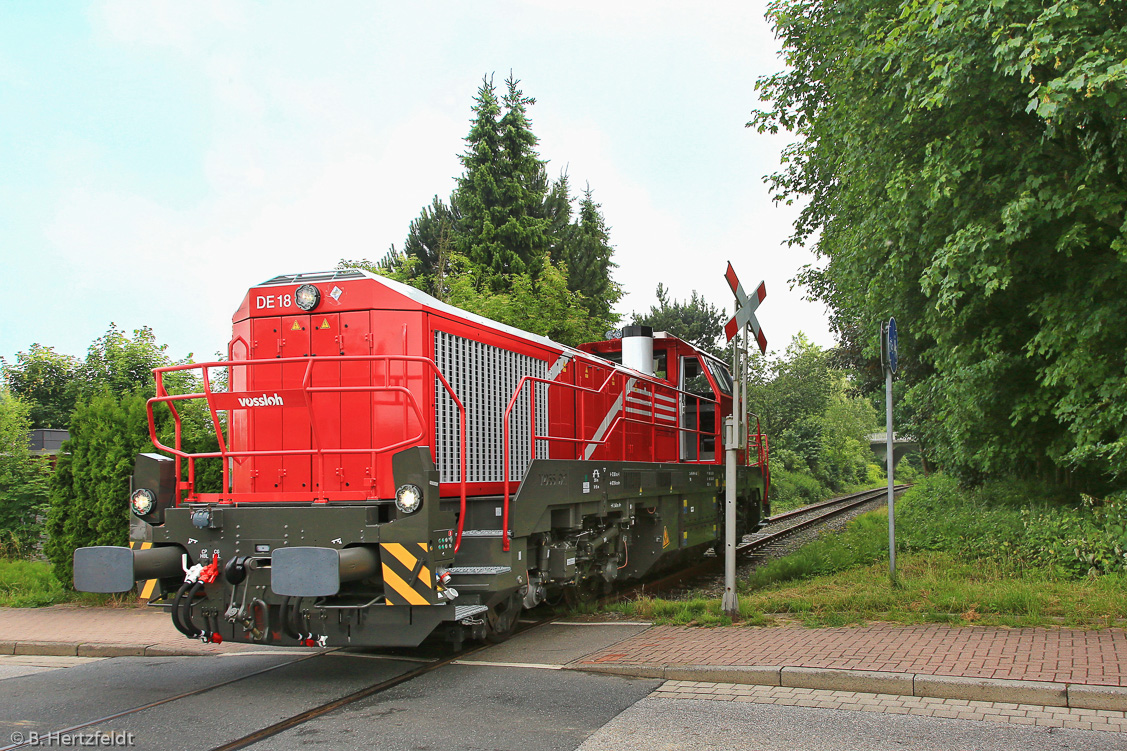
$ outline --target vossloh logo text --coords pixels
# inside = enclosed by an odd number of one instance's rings
[[[246,398],[242,397],[238,398],[238,402],[241,407],[280,406],[283,406],[283,398],[276,393],[272,397],[264,393],[261,397],[254,397]]]

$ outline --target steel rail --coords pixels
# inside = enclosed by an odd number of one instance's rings
[[[748,557],[760,549],[801,530],[884,496],[887,488],[877,488],[856,493],[803,507],[768,518],[769,523],[816,511],[825,511],[819,515],[737,546],[736,553],[738,557]],[[722,557],[706,559],[694,565],[661,578],[631,585],[621,592],[625,596],[652,590],[668,590],[685,581],[712,573],[723,564]],[[900,485],[895,488],[896,493],[902,492],[909,485]]]
[[[871,489],[808,505],[769,517],[765,521],[768,523],[775,523],[790,518],[823,508],[837,505],[861,495],[874,492],[879,489]],[[897,493],[910,486],[907,485],[899,485],[894,487]],[[886,492],[886,488],[880,488],[879,490]]]
[[[801,530],[857,507],[881,498],[887,493],[887,489],[879,488],[820,503],[768,518],[767,522],[775,522],[781,519],[786,519],[813,511],[825,509],[823,513],[746,543],[737,547],[737,554],[746,555]],[[894,492],[901,492],[909,486],[906,485],[894,486]]]
[[[93,720],[74,725],[60,730],[40,733],[40,738],[64,736],[74,732],[176,701],[195,696],[260,675],[337,651],[341,648],[337,647],[302,656],[297,659],[285,662],[220,682],[147,703]],[[0,751],[11,751],[31,745],[31,740],[2,747]]]
[[[456,661],[494,646],[490,643],[485,643],[467,650],[461,650],[450,656],[356,691],[352,693],[304,711],[249,734],[216,747],[211,751],[233,751],[247,747],[341,708],[362,700],[451,664]],[[543,625],[555,619],[555,616],[542,619],[514,633],[522,633]]]

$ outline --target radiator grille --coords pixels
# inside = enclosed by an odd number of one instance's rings
[[[525,376],[546,378],[547,362],[437,330],[434,335],[434,362],[465,407],[467,424],[467,482],[497,482],[503,480],[504,411],[521,378]],[[459,453],[459,410],[441,383],[435,379],[435,427],[437,464],[442,482],[460,482]],[[520,481],[531,463],[530,407],[529,389],[526,385],[510,416],[510,480]],[[536,432],[541,435],[547,434],[548,418],[547,385],[536,386]],[[547,457],[547,442],[540,440],[537,446],[537,456]]]

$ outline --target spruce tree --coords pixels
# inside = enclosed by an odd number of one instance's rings
[[[535,280],[542,268],[543,260],[551,245],[550,223],[543,210],[549,187],[545,167],[536,150],[538,140],[532,132],[527,109],[536,99],[525,96],[518,86],[518,81],[510,75],[503,98],[499,101],[491,79],[485,78],[475,97],[474,119],[466,139],[467,150],[460,158],[465,169],[454,196],[454,209],[460,216],[455,245],[459,252],[492,273],[494,290],[508,289],[510,275],[528,275]]]
[[[611,277],[611,270],[618,267],[611,259],[613,249],[609,242],[609,229],[601,212],[601,205],[594,202],[589,185],[579,205],[579,216],[566,245],[569,289],[580,293],[584,296],[584,303],[591,317],[613,323],[618,319],[612,312],[613,305],[622,297],[621,287]]]
[[[436,195],[429,206],[424,206],[419,216],[410,223],[408,234],[401,251],[392,244],[388,252],[376,263],[375,267],[440,299],[444,299],[444,278],[449,271],[450,257],[455,244],[459,215],[453,207],[453,198],[449,204]],[[349,262],[362,267],[368,262]]]
[[[648,313],[641,315],[633,313],[634,324],[650,326],[656,331],[666,331],[716,356],[723,356],[723,350],[720,342],[725,314],[721,309],[709,303],[694,290],[689,300],[685,302],[669,299],[669,290],[660,282],[656,289],[657,305],[652,307]]]
[[[569,177],[565,170],[552,185],[545,198],[542,208],[542,216],[548,220],[549,248],[549,255],[552,262],[558,266],[568,264],[568,247],[575,232],[575,227],[572,222],[573,212],[573,199],[570,193]]]
[[[549,190],[545,166],[537,151],[538,139],[532,131],[527,107],[535,103],[535,98],[525,96],[518,86],[519,82],[511,74],[505,81],[506,87],[503,102],[506,111],[500,122],[503,159],[506,170],[502,191],[506,221],[499,229],[499,237],[520,259],[524,272],[535,281],[542,267],[544,254],[551,246],[550,221],[545,215],[544,206]]]
[[[498,274],[523,273],[523,262],[498,238],[498,230],[507,220],[503,202],[504,167],[500,128],[501,109],[491,77],[485,77],[477,92],[472,110],[476,114],[466,139],[466,151],[459,157],[465,171],[459,178],[453,202],[461,217],[455,239],[457,251],[472,261]]]

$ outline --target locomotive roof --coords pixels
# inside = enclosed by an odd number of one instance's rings
[[[364,269],[351,268],[328,271],[278,275],[256,286],[261,287],[363,279],[369,279],[427,308],[472,322],[480,326],[492,329],[557,349],[574,357],[595,358],[624,372],[649,378],[653,377],[603,357],[597,352],[587,351],[559,343],[544,336],[532,333],[476,314],[446,303],[414,287]],[[727,369],[727,364],[682,339],[666,332],[655,332],[654,339],[674,339],[691,347],[702,356],[715,361]]]
[[[557,342],[541,335],[535,334],[473,313],[446,303],[414,287],[364,269],[346,269],[334,271],[279,275],[256,286],[261,287],[268,286],[301,284],[366,278],[377,282],[391,290],[434,311],[448,314],[471,322],[483,327],[489,328],[558,349],[574,356],[591,357],[593,353],[589,353]]]

